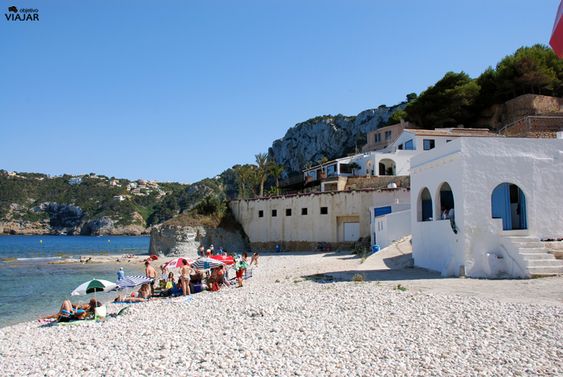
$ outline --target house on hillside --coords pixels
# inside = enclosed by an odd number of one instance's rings
[[[323,191],[341,191],[347,189],[347,182],[349,177],[402,177],[410,175],[410,161],[412,157],[423,152],[431,150],[440,145],[445,144],[459,137],[499,137],[486,129],[458,128],[444,128],[435,130],[413,129],[404,129],[400,135],[390,144],[385,148],[381,150],[363,153],[337,159],[308,168],[303,171],[306,186],[313,192],[315,187]]]
[[[560,191],[563,186],[563,139],[558,139],[491,138],[487,137],[461,137],[449,142],[436,142],[433,149],[415,156],[411,159],[411,221],[414,265],[438,271],[447,276],[457,276],[462,275],[487,278],[504,277],[527,277],[544,274],[563,273],[563,261],[556,260],[545,248],[542,239],[563,239],[563,196]],[[417,137],[426,138],[430,134],[416,133]]]
[[[368,132],[366,136],[367,143],[362,148],[362,152],[367,152],[383,150],[394,142],[399,136],[405,128],[415,128],[413,124],[401,120],[401,122],[396,124],[391,125],[379,128],[375,130]]]

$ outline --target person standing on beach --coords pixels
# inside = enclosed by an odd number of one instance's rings
[[[123,280],[125,277],[125,275],[123,267],[119,267],[121,268],[117,271],[117,281]]]
[[[180,278],[182,290],[184,296],[189,295],[191,294],[190,289],[190,277],[191,269],[186,259],[182,259],[182,266],[180,272]]]
[[[151,283],[151,294],[154,294],[154,286],[156,279],[157,275],[157,271],[154,268],[150,263],[151,262],[147,260],[146,262],[145,260],[145,273],[147,278],[153,279]]]

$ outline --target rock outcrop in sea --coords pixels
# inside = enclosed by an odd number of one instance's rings
[[[284,137],[275,141],[268,151],[269,156],[279,164],[284,165],[287,173],[301,171],[307,163],[317,164],[323,157],[332,159],[344,156],[358,148],[358,151],[366,142],[365,137],[368,132],[376,129],[385,123],[394,112],[406,108],[406,102],[395,106],[389,107],[383,105],[377,108],[363,111],[356,116],[335,115],[320,116],[295,125],[287,131]]]

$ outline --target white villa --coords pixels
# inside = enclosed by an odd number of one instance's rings
[[[306,183],[321,181],[321,191],[340,191],[344,189],[347,177],[358,176],[368,177],[389,176],[410,176],[410,162],[412,157],[422,152],[431,150],[438,146],[445,144],[459,137],[499,137],[485,129],[459,128],[446,128],[433,130],[413,129],[404,129],[395,141],[382,150],[367,152],[337,159],[308,168],[303,172]]]
[[[460,276],[491,278],[500,277],[525,277],[563,272],[563,261],[557,260],[545,249],[541,239],[563,239],[563,139],[542,139],[463,137],[412,158],[411,163],[411,200],[412,206],[411,221],[414,265],[438,271],[447,276]]]

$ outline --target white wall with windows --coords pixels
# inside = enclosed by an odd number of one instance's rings
[[[414,261],[416,265],[438,271],[445,275],[458,275],[462,273],[472,277],[493,277],[503,274],[516,277],[526,277],[518,251],[510,247],[506,237],[514,234],[534,236],[542,239],[563,237],[563,196],[560,191],[563,186],[563,140],[551,139],[535,139],[473,137],[469,138],[458,138],[447,144],[416,156],[411,161],[411,197],[412,205],[411,222]]]
[[[241,200],[230,201],[230,206],[235,217],[243,227],[251,242],[278,242],[289,241],[324,242],[342,242],[350,237],[357,228],[360,237],[370,237],[370,207],[379,207],[393,205],[410,205],[410,194],[408,190],[399,188],[391,190],[366,190],[305,194],[263,199]]]

